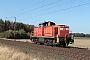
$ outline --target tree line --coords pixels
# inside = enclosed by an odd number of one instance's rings
[[[34,28],[34,25],[25,24],[21,22],[13,22],[8,20],[4,20],[0,19],[0,37],[10,38],[14,38],[14,32],[15,33],[16,33],[16,37],[15,38],[29,38],[30,34],[31,30],[32,32]],[[14,30],[15,30],[16,31],[14,31]]]
[[[17,23],[7,20],[3,21],[5,20],[0,19],[0,32],[1,32],[9,30],[14,30],[14,25],[17,25],[15,26],[16,30],[24,29],[26,31],[24,32],[29,32],[33,31],[33,29],[34,25],[24,24],[22,22],[18,23],[20,22],[15,22]]]
[[[71,33],[75,36],[73,37],[90,37],[90,34],[78,33]]]

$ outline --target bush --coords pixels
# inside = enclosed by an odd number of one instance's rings
[[[0,33],[0,38],[4,38],[4,34],[2,33]]]
[[[8,36],[8,32],[4,32],[0,33],[0,38],[7,38]]]
[[[22,29],[18,31],[16,31],[15,38],[18,39],[29,39],[29,35]],[[13,39],[14,37],[14,35],[15,31],[11,30],[10,30],[0,33],[0,37],[2,38],[6,38]]]

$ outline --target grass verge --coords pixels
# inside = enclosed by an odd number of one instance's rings
[[[34,58],[33,58],[27,54],[24,53],[19,51],[20,50],[17,50],[13,48],[7,47],[0,45],[0,60],[34,60]]]

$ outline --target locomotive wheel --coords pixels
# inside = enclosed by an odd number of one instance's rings
[[[66,47],[66,44],[64,42],[63,47]]]
[[[63,43],[63,47],[66,47],[67,45],[64,41]]]
[[[44,43],[40,43],[40,45],[44,45]]]
[[[36,45],[38,43],[35,39],[34,42]]]
[[[37,44],[36,40],[34,43]]]
[[[69,44],[69,42],[67,42],[66,46],[70,45]]]
[[[45,46],[50,46],[50,43],[48,42],[43,44],[47,45]]]
[[[49,42],[47,42],[46,45],[49,46]]]
[[[69,43],[65,43],[64,41],[63,46],[64,47],[68,47]]]

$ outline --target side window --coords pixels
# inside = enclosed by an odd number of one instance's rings
[[[45,25],[48,26],[48,24]]]
[[[48,26],[48,24],[43,24],[44,26]]]
[[[43,25],[39,25],[40,29]]]

